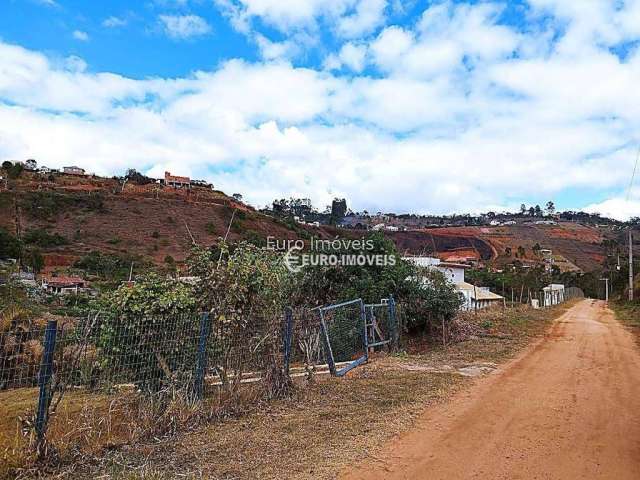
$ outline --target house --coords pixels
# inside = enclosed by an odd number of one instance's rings
[[[381,223],[374,225],[371,229],[371,230],[376,231],[381,231],[385,229],[385,225],[382,223]]]
[[[472,310],[486,308],[495,305],[504,305],[505,299],[501,296],[492,292],[486,287],[478,287],[466,282],[465,281],[465,270],[470,266],[462,264],[449,262],[444,262],[437,258],[431,257],[404,257],[403,259],[421,267],[432,268],[441,272],[447,280],[454,284],[457,291],[461,293],[464,299],[461,310]]]
[[[399,227],[391,225],[387,225],[385,228],[386,231],[390,231],[395,232],[399,231]]]
[[[191,189],[191,181],[189,177],[171,175],[171,172],[165,171],[164,185],[176,188],[184,188]]]
[[[63,172],[64,174],[73,175],[79,175],[84,176],[85,174],[85,170],[79,167],[75,166],[69,166],[67,167],[63,167]]]
[[[506,226],[516,225],[516,221],[510,220],[511,221],[506,221],[501,225]]]
[[[68,276],[57,276],[53,277],[43,277],[41,284],[43,289],[48,293],[59,295],[77,294],[86,291],[88,288],[88,282],[79,277]]]
[[[50,168],[45,166],[41,166],[39,169],[39,172],[42,174],[49,174],[51,173],[51,169]]]
[[[19,271],[19,272],[11,274],[10,278],[14,281],[18,282],[25,286],[32,287],[37,287],[34,273],[29,272]]]
[[[562,284],[551,284],[543,288],[543,302],[542,306],[545,307],[556,305],[564,301],[565,293],[565,286]]]

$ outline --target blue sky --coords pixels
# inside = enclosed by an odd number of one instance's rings
[[[553,199],[560,208],[585,208],[621,218],[640,214],[640,191],[634,188],[629,202],[625,194],[640,138],[640,97],[637,86],[640,75],[640,0],[592,0],[581,2],[554,0],[485,1],[315,0],[164,0],[91,2],[75,0],[0,0],[0,156],[3,160],[33,157],[49,167],[77,163],[98,174],[113,175],[131,166],[155,176],[166,171],[206,178],[229,193],[240,192],[257,207],[278,196],[306,196],[321,208],[335,196],[346,196],[354,209],[447,213],[512,208]]]

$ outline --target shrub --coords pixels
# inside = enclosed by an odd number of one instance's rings
[[[0,258],[12,258],[16,259],[20,257],[21,246],[19,241],[4,228],[0,227]]]
[[[68,242],[66,238],[56,233],[52,234],[43,229],[31,229],[24,234],[23,241],[27,244],[32,244],[44,248],[53,247],[68,244]]]
[[[103,366],[124,375],[127,380],[132,381],[144,390],[155,392],[175,381],[181,375],[192,373],[195,359],[195,344],[191,345],[188,340],[197,334],[199,323],[194,321],[195,297],[192,286],[169,278],[163,278],[153,273],[137,279],[133,285],[124,284],[114,291],[103,296],[98,305],[101,310],[108,312],[100,327],[98,344],[103,352]]]

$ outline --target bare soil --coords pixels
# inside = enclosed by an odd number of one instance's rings
[[[120,434],[136,430],[136,415],[122,418],[117,409],[109,408],[109,415],[95,415],[98,405],[111,405],[94,399],[82,409],[82,399],[74,393],[67,398],[68,406],[56,421],[54,445],[66,447],[58,449],[59,459],[56,464],[43,466],[23,461],[23,466],[7,478],[28,477],[153,479],[158,478],[269,479],[333,479],[345,466],[354,465],[371,456],[385,458],[386,442],[395,435],[410,428],[426,408],[440,404],[462,388],[472,385],[477,380],[464,374],[484,374],[514,355],[525,345],[540,338],[555,317],[568,308],[570,303],[547,310],[514,309],[481,312],[467,320],[482,326],[483,335],[470,335],[466,340],[444,346],[437,342],[430,343],[418,338],[406,347],[406,353],[393,356],[379,355],[368,364],[353,371],[344,379],[317,376],[312,384],[299,383],[293,398],[257,404],[251,411],[212,423],[187,421],[177,434],[140,438],[122,443],[118,439],[134,437]],[[0,412],[14,416],[13,421],[4,421],[5,438],[18,443],[14,410]],[[21,410],[26,414],[34,403],[34,391],[24,390]],[[107,435],[101,418],[109,418]],[[0,407],[10,398],[0,396]]]
[[[546,338],[492,375],[482,380],[472,388],[458,394],[451,401],[426,411],[409,432],[395,438],[384,447],[383,452],[355,467],[347,467],[339,477],[343,479],[467,479],[471,478],[512,479],[638,479],[640,473],[640,352],[631,333],[621,326],[603,302],[584,300],[569,310],[556,321]]]

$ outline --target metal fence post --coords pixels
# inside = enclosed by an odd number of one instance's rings
[[[395,351],[398,347],[399,339],[399,333],[400,331],[397,319],[396,310],[396,304],[394,298],[390,294],[388,301],[388,309],[389,319],[391,327],[391,332],[390,332],[392,336],[391,340],[391,349]]]
[[[325,350],[325,354],[328,367],[330,372],[332,376],[336,376],[336,368],[334,359],[327,328],[324,318],[323,310],[319,309],[321,336],[324,344]]]
[[[53,367],[53,359],[55,348],[57,328],[57,320],[50,320],[47,325],[44,336],[44,351],[38,375],[39,390],[39,394],[36,418],[36,431],[39,443],[43,440],[46,431],[48,419],[48,411],[51,400],[51,396],[50,385]]]
[[[284,372],[287,377],[289,376],[289,372],[291,351],[292,340],[293,326],[293,316],[291,307],[286,307],[284,313],[283,338],[283,350]]]
[[[360,300],[360,312],[361,320],[363,324],[363,335],[364,357],[368,361],[369,356],[369,342],[367,326],[367,314],[365,305],[363,300]]]
[[[201,318],[199,339],[197,357],[196,375],[194,389],[194,395],[197,400],[202,399],[204,390],[204,382],[206,369],[207,357],[206,349],[209,332],[210,317],[208,313],[203,313]]]

